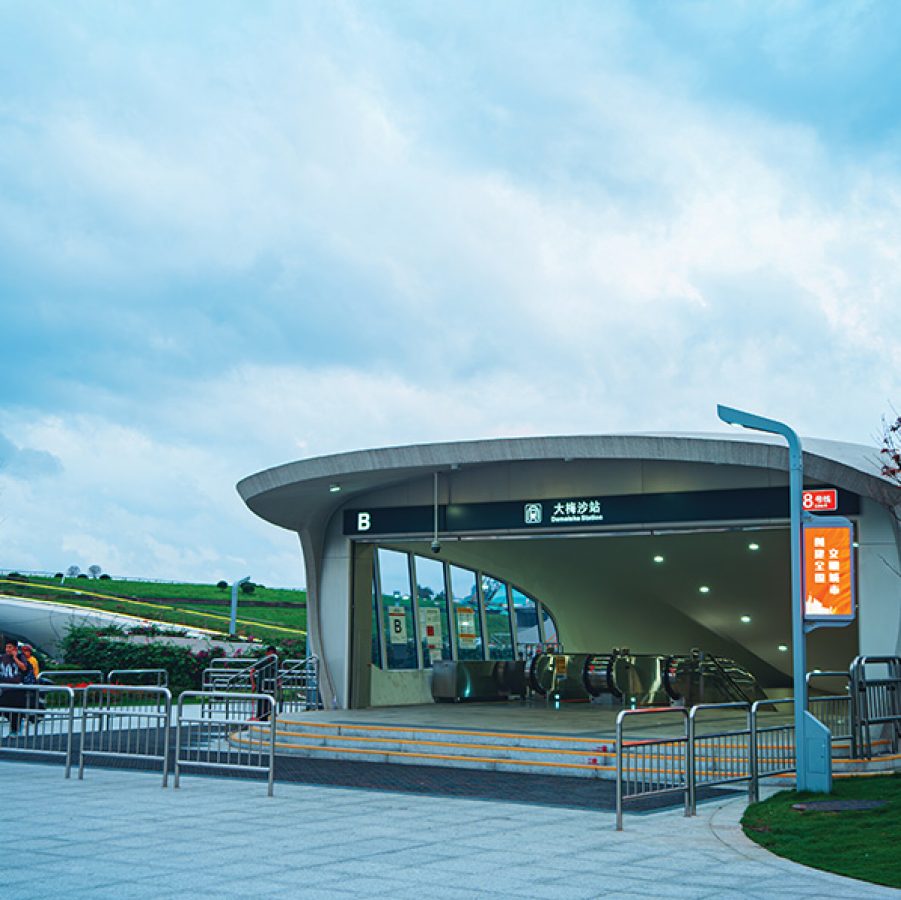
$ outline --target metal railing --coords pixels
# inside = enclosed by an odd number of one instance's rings
[[[213,665],[204,670],[202,677],[202,690],[207,693],[232,694],[244,694],[259,690],[274,696],[278,710],[291,712],[319,708],[319,657],[312,656],[301,659],[274,660],[271,664],[266,664],[267,656],[253,661],[241,660],[239,666],[234,663]],[[208,712],[225,710],[230,704],[226,697],[215,703],[207,704]]]
[[[83,690],[87,685],[103,683],[104,675],[101,670],[89,669],[74,670],[45,670],[41,672],[40,678],[43,683],[71,687],[76,690]]]
[[[157,668],[159,669],[120,669],[112,670],[107,674],[106,683],[110,684],[157,687],[168,687],[169,681],[167,669]]]
[[[689,816],[689,712],[682,707],[649,707],[623,710],[616,717],[616,830],[621,831],[623,827],[623,803],[646,796],[679,793],[684,793],[685,815]],[[682,719],[683,734],[679,735],[644,738],[630,741],[623,740],[626,721],[638,716],[644,724],[652,717]]]
[[[162,771],[162,787],[166,787],[168,779],[168,754],[171,713],[171,693],[164,687],[95,684],[85,688],[81,725],[81,737],[79,759],[79,779],[83,779],[86,760],[88,756],[149,761],[158,761]]]
[[[901,658],[893,656],[858,656],[850,667],[851,693],[855,718],[853,728],[854,738],[859,752],[866,758],[872,758],[874,742],[873,730],[880,725],[879,731],[887,742],[891,753],[897,753],[901,736]]]
[[[794,698],[787,699],[758,701],[751,705],[751,741],[750,745],[751,759],[750,767],[751,775],[749,794],[751,802],[758,802],[760,778],[791,773],[795,771],[795,733],[793,717]],[[776,707],[783,708],[788,706],[788,712],[782,714]]]
[[[319,709],[318,660],[317,656],[310,656],[303,659],[286,659],[282,661],[278,671],[277,686],[277,697],[279,712]]]
[[[815,670],[807,673],[806,680],[808,688],[808,710],[830,729],[832,744],[849,741],[851,757],[857,757],[858,748],[854,725],[855,712],[850,691],[850,674],[846,671]],[[842,681],[845,693],[834,693],[822,695],[815,695],[811,693],[816,680]],[[829,690],[835,691],[834,685],[830,685]]]
[[[178,700],[176,722],[176,740],[174,762],[174,787],[179,788],[182,769],[213,769],[249,772],[266,775],[268,779],[268,795],[273,796],[275,761],[276,711],[275,697],[266,694],[199,691],[183,693]],[[223,717],[217,715],[218,708],[204,708],[228,701],[228,714]],[[184,705],[186,700],[194,700],[189,706]]]
[[[696,815],[697,787],[722,785],[750,781],[752,770],[752,740],[751,703],[744,701],[735,702],[697,705],[690,709],[688,718],[689,768],[688,782],[689,786],[688,815]],[[706,712],[728,710],[741,713],[742,727],[699,732],[698,722]]]
[[[72,749],[74,722],[75,691],[69,686],[17,685],[4,687],[0,694],[0,716],[9,719],[10,731],[4,736],[0,736],[0,751],[58,757],[64,760],[66,778],[70,778],[72,759]]]
[[[256,661],[249,663],[245,660],[241,660],[241,665],[212,665],[204,670],[202,674],[202,691],[209,691],[220,692],[229,691],[246,692],[250,689],[251,681],[251,671],[254,667]]]

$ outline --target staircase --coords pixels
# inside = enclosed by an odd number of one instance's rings
[[[276,753],[336,760],[356,760],[560,775],[595,778],[613,778],[615,770],[615,746],[612,739],[506,733],[456,729],[435,729],[405,726],[366,725],[280,720],[277,724]]]
[[[510,733],[461,729],[359,724],[289,720],[278,720],[275,751],[279,755],[295,755],[319,759],[436,766],[589,778],[615,779],[615,740],[611,737],[590,738],[560,735]],[[898,767],[898,757],[883,757],[868,761],[849,759],[847,744],[839,743],[833,747],[833,764],[835,777],[865,772],[890,771]],[[704,767],[706,754],[717,752],[721,755],[706,765],[745,768],[739,761],[745,755],[745,746],[737,742],[724,759],[722,746],[718,751],[699,746],[699,767]],[[682,751],[677,749],[673,767],[679,770],[683,757]],[[237,733],[231,739],[237,746],[244,742],[244,734]],[[268,731],[268,725],[253,725],[251,731]]]

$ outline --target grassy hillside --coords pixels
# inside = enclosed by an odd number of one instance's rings
[[[215,585],[84,579],[67,579],[63,586],[53,579],[29,577],[27,582],[0,578],[0,593],[32,599],[65,603],[146,618],[178,625],[203,628],[224,633],[228,631],[230,612],[230,590],[219,590]],[[239,593],[237,625],[241,634],[267,639],[303,638],[306,633],[306,594],[302,591],[256,587],[253,594]]]

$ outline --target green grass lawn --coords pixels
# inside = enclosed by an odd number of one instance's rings
[[[217,589],[215,585],[181,584],[85,579],[68,579],[62,586],[52,579],[30,578],[27,583],[0,579],[0,591],[26,598],[51,601],[89,607],[189,627],[197,627],[227,633],[230,615],[229,606],[230,592]],[[301,638],[306,632],[306,592],[257,587],[252,595],[239,593],[237,622],[240,633],[267,640]],[[192,605],[190,601],[218,601],[217,605]],[[280,606],[257,606],[255,602],[278,602]]]
[[[901,774],[886,776],[836,779],[832,796],[784,791],[747,809],[742,820],[744,831],[750,838],[775,854],[812,867],[874,883],[901,888]],[[888,804],[882,809],[839,812],[803,812],[792,809],[794,803],[824,799],[886,800]]]

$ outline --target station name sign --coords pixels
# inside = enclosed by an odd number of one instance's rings
[[[438,531],[443,534],[509,531],[549,531],[625,525],[651,525],[661,523],[716,522],[789,519],[788,491],[783,487],[607,496],[576,496],[503,502],[438,505]],[[434,507],[422,506],[358,508],[344,510],[343,533],[348,536],[429,534],[434,529]],[[835,494],[843,515],[859,514],[859,496],[839,489]]]
[[[802,493],[802,509],[809,512],[833,512],[838,510],[838,492],[836,488],[823,488],[819,489],[804,490]]]

